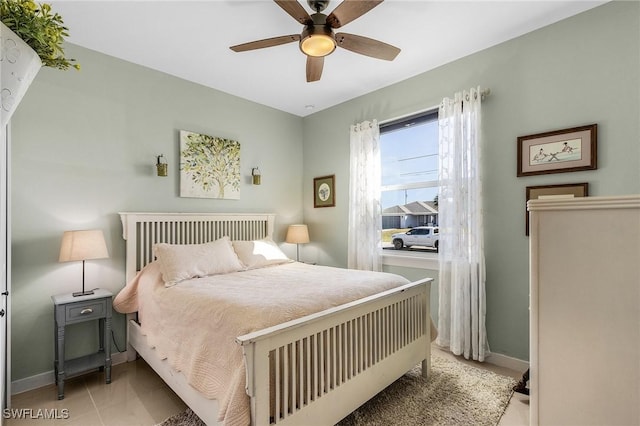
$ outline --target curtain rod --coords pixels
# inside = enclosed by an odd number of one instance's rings
[[[487,96],[489,96],[491,92],[492,91],[488,88],[484,88],[486,89],[482,89],[479,91],[481,98],[481,100],[485,100]],[[465,98],[468,102],[469,98],[469,94],[465,92],[462,92],[466,94]],[[476,92],[475,98],[477,99],[477,93],[479,92]]]
[[[439,109],[440,104],[439,104],[423,109],[406,114],[392,118],[377,122],[380,125],[384,125],[388,123],[410,117],[419,114]],[[485,88],[480,91],[481,100],[485,100],[489,96],[491,92],[490,88]]]
[[[480,91],[481,100],[483,100],[488,96],[490,95],[491,91],[489,88],[485,88]]]

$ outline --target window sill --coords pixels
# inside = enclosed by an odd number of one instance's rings
[[[417,268],[431,270],[439,270],[439,259],[437,254],[433,253],[423,253],[405,252],[395,253],[388,250],[383,250],[381,254],[383,266],[384,265]]]

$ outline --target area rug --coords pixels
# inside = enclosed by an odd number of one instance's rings
[[[431,425],[497,425],[512,395],[516,379],[503,376],[437,355],[432,355],[432,373],[429,379],[424,379],[421,375],[421,366],[417,366],[341,421],[338,426],[389,425],[416,426]],[[157,426],[203,426],[204,424],[191,410],[187,410],[169,418]]]

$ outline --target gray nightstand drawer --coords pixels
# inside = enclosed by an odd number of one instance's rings
[[[95,318],[104,318],[107,306],[106,305],[106,300],[102,300],[98,301],[90,301],[67,304],[65,307],[65,315],[66,323],[72,323],[78,321],[84,321]]]

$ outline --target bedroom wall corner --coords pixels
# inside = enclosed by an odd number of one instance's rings
[[[13,307],[12,378],[18,380],[36,377],[53,369],[53,309],[50,295],[78,291],[81,286],[81,262],[57,263],[60,241],[64,230],[98,228],[104,231],[111,258],[86,262],[86,288],[103,287],[115,293],[124,286],[124,243],[118,211],[195,212],[255,212],[276,214],[275,241],[283,242],[288,224],[302,221],[302,118],[71,44],[65,50],[83,66],[81,72],[42,69],[13,117],[12,192]],[[239,200],[184,198],[179,197],[179,130],[187,130],[233,139],[241,143],[241,187]],[[97,342],[91,322],[72,326],[67,333],[68,356],[89,352]],[[117,313],[113,321],[117,346],[124,351],[125,319]],[[156,177],[155,161],[158,154],[164,154],[169,164],[168,177]],[[251,185],[251,169],[257,165],[262,173],[262,185]],[[282,243],[282,249],[290,256],[295,256],[295,246]]]

